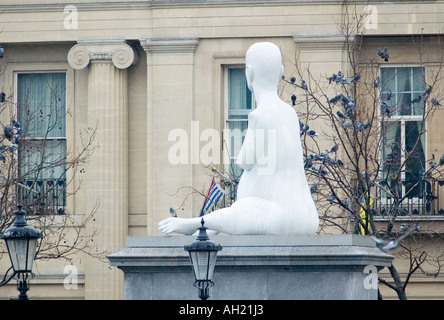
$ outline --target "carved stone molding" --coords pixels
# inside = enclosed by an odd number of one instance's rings
[[[294,40],[296,44],[300,50],[339,50],[344,48],[346,44],[346,38],[342,35],[320,35],[316,36],[293,36]]]
[[[199,39],[192,38],[188,39],[177,39],[171,38],[165,39],[141,39],[140,42],[142,46],[147,53],[155,54],[176,53],[193,53],[197,47],[199,43]]]
[[[108,60],[113,63],[114,66],[119,69],[126,69],[137,62],[137,54],[132,47],[123,41],[105,41],[101,42],[97,41],[88,41],[80,42],[71,48],[68,54],[68,61],[71,67],[75,69],[82,69],[89,65],[90,62]]]

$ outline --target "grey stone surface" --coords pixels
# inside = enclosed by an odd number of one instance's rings
[[[368,237],[353,235],[274,236],[232,236],[225,235],[210,237],[214,241],[221,244],[223,248],[218,255],[214,277],[215,286],[211,290],[211,299],[236,300],[253,300],[270,299],[274,300],[293,299],[377,299],[377,290],[364,288],[365,277],[369,276],[362,271],[368,265],[372,265],[379,269],[390,265],[393,257],[382,252],[376,247],[374,241]],[[197,299],[197,289],[193,287],[194,280],[188,255],[183,246],[195,240],[195,236],[163,236],[159,237],[127,237],[127,247],[108,257],[112,265],[124,271],[125,289],[125,299],[133,300],[143,299],[156,300],[173,299],[184,300]]]

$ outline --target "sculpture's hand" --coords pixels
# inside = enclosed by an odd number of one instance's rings
[[[159,230],[166,234],[174,233],[175,232],[184,234],[189,235],[193,234],[199,226],[199,220],[193,221],[197,219],[189,219],[170,217],[163,220],[159,223]]]

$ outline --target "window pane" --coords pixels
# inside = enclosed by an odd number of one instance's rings
[[[228,68],[228,78],[229,112],[230,115],[232,111],[242,109],[250,111],[252,107],[252,95],[250,91],[247,86],[244,68]]]
[[[407,115],[407,116],[411,115],[412,104],[411,103],[412,100],[411,93],[401,93],[397,95],[397,110],[396,114],[399,115]]]
[[[396,77],[395,79],[396,68],[382,68],[381,71],[381,84],[382,92],[385,93],[389,90],[388,89],[392,90],[392,92],[396,92],[396,84],[395,86]]]
[[[394,108],[392,109],[396,115],[403,115],[407,116],[414,115],[422,115],[424,111],[424,102],[422,95],[425,89],[425,71],[424,67],[399,67],[395,68],[381,68],[381,78],[382,86],[381,99],[387,100],[387,92],[390,88],[392,92],[392,98],[387,103]],[[419,96],[421,96],[421,100],[413,104],[410,102]]]
[[[65,172],[66,142],[65,140],[47,140],[44,139],[40,140],[24,140],[19,149],[20,176],[26,176],[26,179],[57,179],[64,178]]]
[[[424,68],[422,67],[414,67],[416,68],[412,68],[412,74],[413,80],[412,78],[413,87],[413,91],[417,92],[418,94],[420,93],[422,94],[425,90],[425,79]]]
[[[411,87],[411,69],[409,68],[397,68],[397,72],[396,72],[398,92],[410,92],[412,88]]]
[[[19,150],[20,183],[18,185],[18,194],[19,200],[29,213],[34,214],[63,214],[66,203],[66,185],[65,170],[66,144],[66,140],[46,140],[26,140]]]
[[[422,96],[420,102],[416,103],[412,105],[412,109],[413,115],[423,115],[424,113],[424,108],[425,106],[424,101],[424,97],[420,94],[414,94],[414,97],[418,97],[418,95]]]
[[[64,73],[25,73],[23,74],[18,74],[18,118],[27,136],[34,137],[65,137],[65,106],[66,82]]]
[[[401,193],[401,186],[397,174],[400,168],[401,162],[401,153],[402,149],[401,138],[401,122],[396,121],[386,123],[386,129],[385,127],[382,155],[382,165],[383,171],[382,178],[384,182],[390,189],[394,193],[400,195]]]
[[[423,186],[420,182],[422,169],[425,168],[424,135],[419,136],[423,130],[421,121],[407,121],[405,124],[405,145],[406,153],[411,155],[405,160],[405,190],[410,197],[416,196],[420,196]]]
[[[401,122],[388,122],[385,131],[385,138],[383,148],[383,166],[382,183],[388,187],[392,194],[400,196],[402,192],[402,186],[400,182],[400,177],[398,174],[401,162]]]

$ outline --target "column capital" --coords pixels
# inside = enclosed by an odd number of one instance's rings
[[[199,39],[195,38],[148,38],[144,39],[139,39],[142,46],[147,53],[155,54],[174,53],[193,53],[197,47],[199,43]]]
[[[68,54],[68,62],[73,69],[82,69],[89,65],[90,62],[95,61],[104,61],[108,60],[113,63],[114,66],[119,69],[126,69],[137,62],[137,54],[132,47],[122,40],[106,40],[102,41],[80,41],[74,46],[70,50]]]

